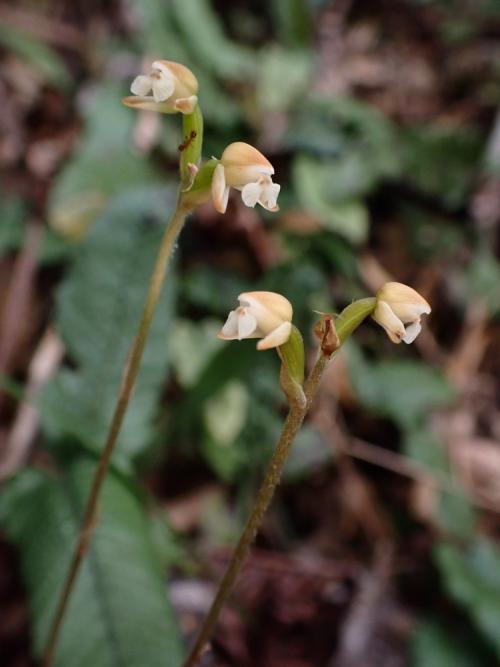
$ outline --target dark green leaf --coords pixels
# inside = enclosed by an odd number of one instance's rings
[[[92,229],[59,292],[57,314],[59,329],[77,370],[63,370],[55,378],[42,396],[42,417],[45,428],[56,437],[71,436],[96,451],[103,445],[115,403],[127,354],[136,332],[155,258],[169,212],[173,208],[174,194],[171,190],[147,188],[118,197],[102,215]],[[167,345],[173,277],[171,270],[167,279],[168,289],[163,292],[148,340],[135,392],[126,417],[115,460],[124,466],[148,444],[156,402],[165,380],[167,365]]]
[[[349,352],[349,362],[351,381],[361,403],[367,408],[380,415],[391,418],[404,428],[416,427],[428,411],[448,405],[453,401],[454,393],[452,388],[441,373],[422,363],[406,359],[368,363],[361,355],[359,350],[350,345]]]
[[[65,167],[56,179],[50,195],[48,217],[52,226],[63,235],[73,239],[79,239],[98,214],[105,206],[110,197],[128,189],[160,180],[145,156],[134,153],[131,147],[133,129],[136,117],[134,111],[121,104],[120,100],[126,91],[116,83],[106,82],[93,92],[83,111],[85,122],[85,130],[81,140]]]
[[[406,178],[427,194],[440,198],[447,207],[454,208],[463,204],[468,191],[474,181],[481,153],[481,142],[475,134],[426,126],[413,128],[401,134],[402,153]]]
[[[56,655],[56,667],[178,667],[182,659],[182,648],[177,626],[168,602],[161,570],[155,553],[147,520],[134,494],[117,476],[109,474],[105,483],[100,504],[99,521],[90,550],[84,562],[69,604]],[[22,572],[28,592],[33,625],[34,652],[39,656],[43,649],[74,543],[79,520],[95,466],[89,459],[71,465],[61,480],[51,478],[40,472],[28,469],[10,483],[3,495],[0,505],[0,516],[10,538],[18,547],[21,557]]]
[[[20,58],[31,66],[45,81],[58,88],[63,88],[69,85],[70,79],[65,63],[59,56],[56,51],[42,41],[30,34],[11,25],[0,27],[0,42],[3,46],[17,54]]]
[[[493,664],[494,658],[481,644],[473,634],[466,628],[460,628],[459,634],[455,625],[447,630],[437,622],[427,621],[418,624],[411,642],[412,656],[411,667],[478,667]]]
[[[450,595],[468,611],[479,628],[500,656],[500,635],[498,631],[500,624],[500,551],[496,545],[485,539],[478,539],[470,544],[464,549],[443,543],[436,549],[436,559],[441,571],[445,585]]]

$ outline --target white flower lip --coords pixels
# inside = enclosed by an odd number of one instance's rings
[[[273,182],[271,177],[274,173],[274,169],[270,162],[256,149],[252,146],[243,142],[235,142],[225,149],[217,166],[214,171],[212,182],[212,197],[216,210],[221,213],[225,213],[231,187],[241,191],[242,200],[246,206],[254,208],[257,203],[272,212],[278,211],[277,200],[280,190],[280,185]]]
[[[432,312],[428,302],[414,289],[401,283],[389,282],[380,289],[376,296],[377,302],[372,316],[385,330],[392,342],[397,343],[404,342],[408,344],[412,343],[421,331],[421,316]]]
[[[291,322],[293,314],[292,306],[286,298],[279,294],[271,292],[260,291],[240,294],[238,298],[239,306],[229,313],[227,320],[218,336],[221,340],[239,340],[253,338],[261,338],[256,349],[263,350],[278,347],[286,342],[290,336],[292,328]]]
[[[167,113],[192,113],[197,103],[198,82],[190,70],[181,64],[164,60],[158,60],[152,63],[151,70],[148,75],[141,74],[134,79],[130,89],[134,96],[123,98],[123,103],[130,107]]]

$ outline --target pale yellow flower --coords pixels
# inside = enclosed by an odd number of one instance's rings
[[[229,192],[231,187],[241,191],[242,200],[246,206],[253,207],[258,203],[269,211],[278,211],[277,200],[280,190],[280,185],[273,182],[271,177],[274,173],[274,169],[270,162],[254,147],[243,142],[236,142],[229,145],[224,151],[219,162],[215,168],[212,180],[212,196],[215,208],[221,213],[225,213],[227,207]]]
[[[261,338],[257,346],[257,350],[264,350],[281,346],[288,341],[292,330],[292,322],[293,311],[292,306],[286,298],[277,293],[264,291],[241,293],[238,298],[239,306],[234,310],[230,312],[227,320],[218,336],[224,340],[239,340],[251,338]]]
[[[421,330],[421,315],[431,313],[431,308],[428,302],[414,289],[406,285],[395,282],[388,282],[377,292],[375,309],[372,316],[385,330],[392,342],[397,343],[403,341],[408,344],[413,342]]]
[[[164,60],[156,60],[151,67],[151,72],[147,75],[140,75],[135,78],[131,85],[132,96],[127,97],[122,100],[125,105],[135,108],[166,113],[192,113],[197,103],[198,82],[191,70],[181,64]]]

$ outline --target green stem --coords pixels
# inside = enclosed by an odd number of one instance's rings
[[[203,116],[198,103],[191,114],[183,114],[182,118],[183,140],[181,147],[180,164],[180,169],[182,189],[185,190],[190,188],[194,179],[194,174],[190,173],[189,165],[192,164],[198,167],[200,163],[203,138]]]
[[[175,243],[189,209],[179,196],[176,209],[165,231],[157,257],[138,330],[125,365],[122,382],[107,438],[101,454],[93,480],[75,547],[50,630],[43,661],[44,667],[51,667],[53,663],[58,641],[67,607],[73,589],[83,560],[88,550],[97,521],[97,511],[99,497],[121,429],[128,406],[136,381],[150,328],[163,285],[169,261]]]
[[[201,657],[202,653],[212,634],[221,609],[229,595],[237,577],[247,557],[252,544],[281,477],[282,471],[293,443],[315,396],[323,373],[328,364],[328,359],[321,355],[313,368],[304,388],[306,399],[305,405],[292,404],[286,419],[284,426],[260,488],[251,514],[245,526],[224,576],[219,585],[215,598],[199,632],[197,638],[184,667],[195,667]]]

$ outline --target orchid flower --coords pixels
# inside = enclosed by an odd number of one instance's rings
[[[397,282],[388,282],[376,294],[376,305],[372,317],[384,328],[392,342],[397,343],[403,341],[408,344],[412,343],[420,332],[422,327],[420,322],[422,314],[431,314],[431,308],[428,302],[413,288]]]
[[[266,209],[273,212],[278,210],[277,201],[280,190],[280,185],[273,182],[271,177],[274,173],[274,169],[270,162],[254,147],[243,142],[235,142],[226,147],[214,171],[212,181],[212,197],[216,210],[221,213],[225,213],[227,206],[230,188],[232,187],[240,191],[242,199],[245,205],[253,208],[258,203]]]
[[[166,113],[175,113],[179,112],[186,114],[192,113],[197,103],[198,81],[192,72],[185,66],[171,61],[157,60],[152,63],[151,70],[148,75],[141,74],[135,78],[131,85],[132,96],[127,97],[122,100],[125,105],[135,108]]]
[[[251,338],[262,338],[257,345],[257,350],[264,350],[281,346],[288,341],[291,334],[293,309],[289,301],[281,295],[273,292],[261,291],[241,293],[238,298],[239,305],[235,310],[231,311],[218,337],[224,340],[239,340]]]

